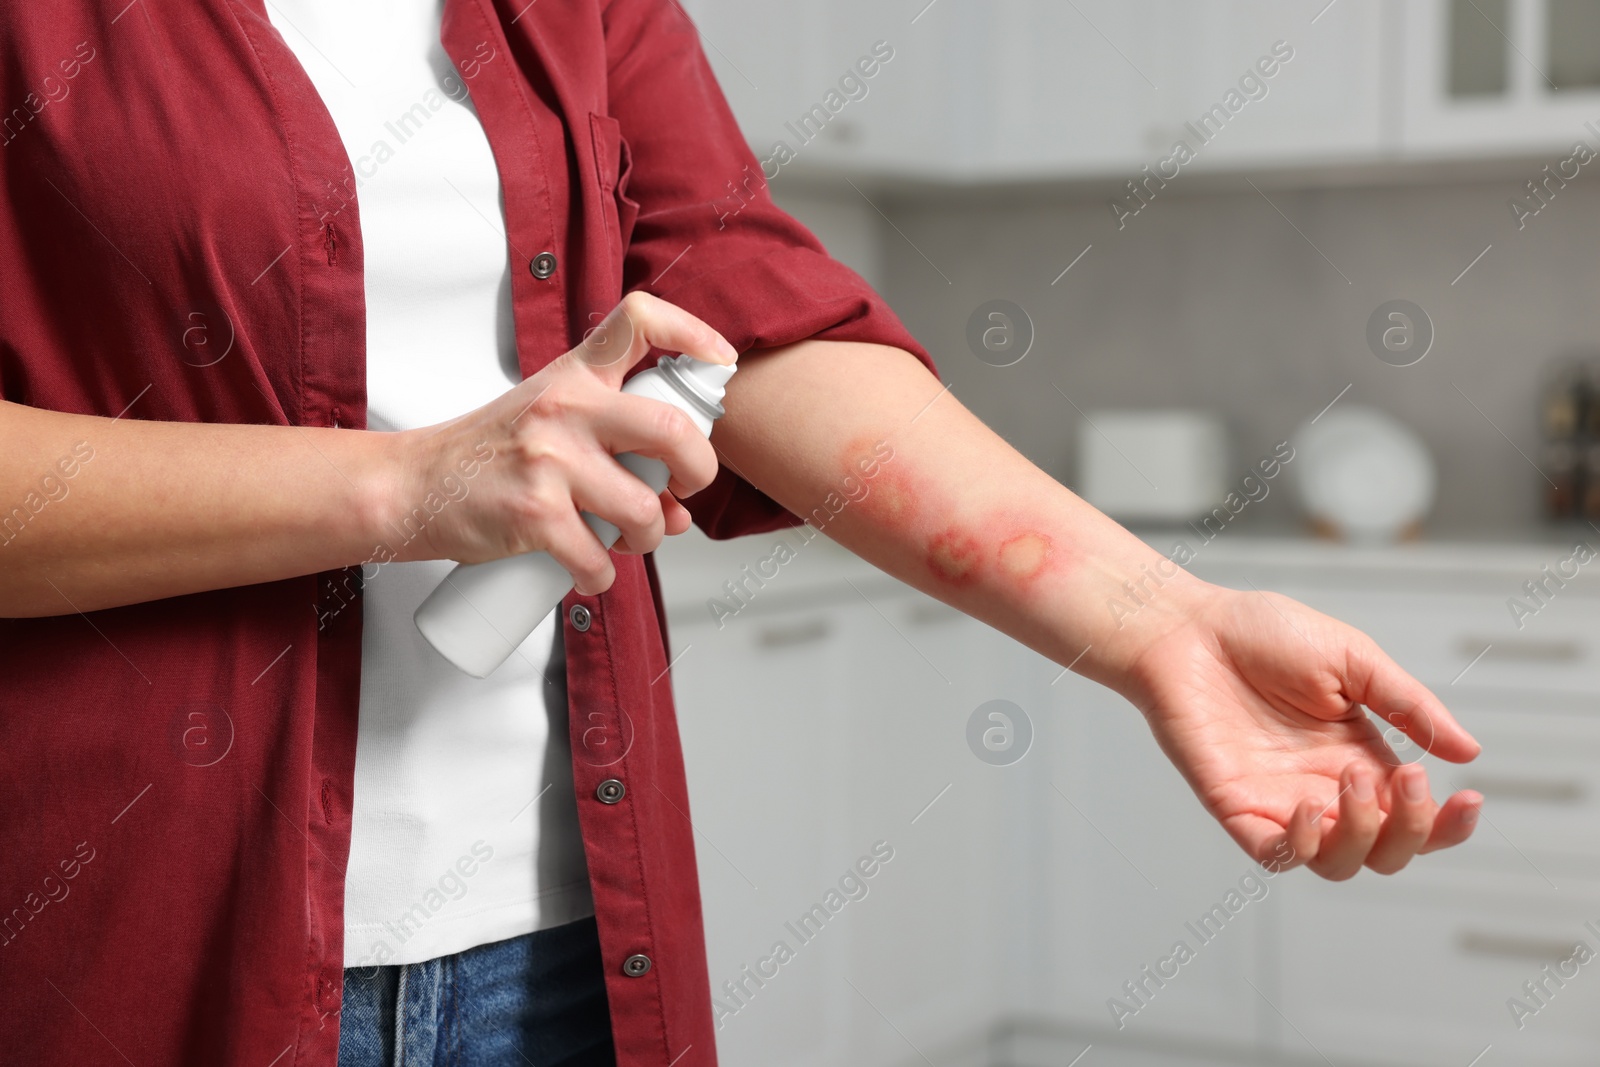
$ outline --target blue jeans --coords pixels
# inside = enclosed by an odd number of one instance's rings
[[[615,1062],[596,924],[592,917],[415,964],[345,969],[340,1020],[339,1067],[443,1067],[460,1064],[472,1067],[614,1067]]]

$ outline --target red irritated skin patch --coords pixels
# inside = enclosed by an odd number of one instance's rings
[[[901,462],[897,467],[894,445],[884,437],[876,435],[860,435],[847,442],[842,450],[839,462],[846,484],[861,484],[866,493],[852,506],[871,517],[879,524],[895,531],[911,529],[916,513],[920,493],[916,491],[913,477]]]
[[[1005,587],[1024,589],[1032,585],[1058,560],[1051,539],[1042,533],[1026,529],[1007,537],[992,531],[995,524],[990,524],[990,529],[974,533],[955,526],[946,527],[930,539],[925,555],[925,563],[929,570],[946,584],[956,587],[967,586],[981,579],[990,579]]]
[[[871,483],[869,495],[863,502],[874,517],[890,529],[901,530],[908,528],[916,511],[916,500],[903,480],[891,477],[884,473]]]
[[[1018,583],[1029,583],[1042,572],[1050,561],[1052,546],[1050,539],[1044,535],[1033,531],[1028,531],[1016,535],[1001,542],[998,549],[998,560],[1001,572]]]
[[[1028,517],[1000,514],[974,525],[958,523],[944,525],[927,538],[920,562],[941,585],[959,589],[984,581],[1015,589],[1025,589],[1068,561],[1049,535],[1030,527]],[[924,515],[949,514],[949,507],[930,508],[930,502],[947,500],[949,494],[902,462],[897,462],[892,443],[875,435],[862,435],[847,441],[840,454],[841,470],[864,485],[867,493],[851,506],[876,527],[902,537],[928,528]]]
[[[983,547],[977,538],[952,526],[937,534],[930,540],[925,556],[925,562],[929,569],[948,584],[960,586],[969,584],[978,577],[982,568]]]

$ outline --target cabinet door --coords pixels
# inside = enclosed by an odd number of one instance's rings
[[[719,1013],[718,1044],[725,1062],[800,1065],[849,1061],[841,1019],[851,993],[843,980],[854,903],[804,944],[787,926],[809,911],[863,847],[848,834],[844,777],[849,698],[844,652],[859,625],[845,606],[761,612],[749,608],[719,629],[700,610],[669,618],[676,661],[672,676],[688,775],[707,938],[708,962],[714,1000],[736,1011]],[[794,953],[762,985],[743,975],[743,967],[772,972],[774,964],[761,965],[780,940]],[[723,984],[743,981],[746,992],[735,1000]]]
[[[852,940],[850,978],[859,989],[852,1017],[858,1063],[919,1062],[907,1039],[927,1054],[987,1029],[995,1020],[1018,1013],[1030,987],[1037,938],[1032,923],[1046,902],[1040,857],[1031,840],[1036,827],[1037,773],[1046,769],[1038,735],[1049,715],[1039,695],[1053,674],[1048,661],[985,625],[919,593],[884,595],[863,586],[873,602],[860,640],[850,649],[851,726],[841,741],[849,751],[852,836],[856,841],[890,840],[897,858],[878,878]],[[970,726],[978,709],[980,726],[1000,732],[972,744]]]
[[[1585,126],[1600,114],[1600,75],[1592,58],[1600,55],[1600,26],[1595,5],[1584,0],[1421,0],[1396,6],[1404,15],[1405,58],[1403,143],[1406,154],[1417,157],[1553,154],[1552,164],[1568,157],[1576,141],[1600,151],[1600,137]]]
[[[1600,952],[1600,939],[1584,925],[1595,917],[1596,885],[1564,880],[1560,890],[1501,895],[1466,891],[1460,878],[1429,877],[1424,856],[1395,883],[1363,873],[1354,881],[1333,886],[1295,871],[1283,877],[1283,995],[1279,1005],[1292,1030],[1284,1031],[1283,1048],[1316,1063],[1318,1053],[1334,1062],[1406,1063],[1420,1067],[1462,1067],[1493,1046],[1482,1062],[1538,1067],[1593,1065],[1600,1032],[1600,962],[1569,966],[1564,980],[1558,970],[1583,940],[1591,952]],[[1540,1001],[1530,998],[1523,983],[1544,981],[1551,995]],[[1512,997],[1537,1010],[1534,1014],[1512,1013]],[[1548,965],[1561,984],[1545,976]]]
[[[795,169],[884,176],[947,177],[962,170],[967,132],[986,103],[986,93],[973,82],[982,65],[975,65],[962,26],[982,17],[969,0],[826,0],[811,7],[823,28],[818,46],[807,58],[807,92],[795,102],[781,136],[796,152]],[[837,111],[820,135],[809,140],[810,126],[802,126],[801,117],[821,105],[826,111],[830,92]]]
[[[950,72],[961,86],[968,110],[961,168],[973,177],[1030,178],[1126,173],[1130,179],[1157,148],[1167,148],[1162,91],[1176,49],[1167,29],[1185,6],[1177,0],[1076,0],[1071,5],[1053,0],[997,0],[980,8],[958,5],[944,16],[961,34],[963,61]]]
[[[1385,130],[1385,108],[1393,106],[1391,86],[1399,51],[1385,37],[1394,30],[1380,0],[1338,0],[1333,4],[1286,4],[1245,0],[1206,0],[1174,5],[1162,29],[1176,43],[1162,89],[1159,115],[1150,126],[1150,136],[1167,155],[1173,140],[1186,135],[1193,146],[1202,118],[1211,115],[1194,167],[1204,170],[1275,164],[1302,166],[1322,162],[1368,161],[1397,146],[1397,129]]]
[[[1381,124],[1395,48],[1386,48],[1380,0],[1342,0],[1322,15],[1261,0],[943,0],[830,0],[801,8],[768,0],[694,0],[690,4],[723,89],[759,158],[770,159],[778,142],[792,153],[794,170],[959,180],[1046,179],[1106,175],[1133,178],[1171,154],[1175,140],[1188,137],[1202,169],[1281,162],[1369,159],[1392,145]],[[1202,144],[1184,126],[1226,102],[1237,108],[1215,139]],[[1282,39],[1295,56],[1268,80],[1240,85]],[[876,51],[894,58],[868,64],[872,77],[860,77],[856,65]]]
[[[1379,0],[1344,0],[1325,12],[1256,0],[1171,0],[1062,4],[1049,0],[995,3],[967,45],[992,80],[988,115],[972,129],[972,167],[997,176],[1071,176],[1105,174],[1143,181],[1143,166],[1166,173],[1263,165],[1369,160],[1397,146],[1395,131],[1383,128],[1395,57],[1385,40],[1386,19]],[[1192,164],[1159,166],[1181,138],[1196,154]],[[1220,105],[1225,111],[1199,136],[1200,121]]]
[[[962,26],[964,68],[974,71],[963,124],[962,175],[972,177],[1044,179],[1104,175],[1143,181],[1143,168],[1172,157],[1175,141],[1187,140],[1199,169],[1371,158],[1385,149],[1383,19],[1378,0],[1346,0],[1312,25],[1313,13],[1301,7],[1247,0],[1090,0],[1066,5],[1053,0],[999,0]],[[1202,139],[1186,127],[1226,101],[1228,112],[1215,138]],[[1259,79],[1258,61],[1267,60],[1280,40],[1294,56],[1287,64],[1268,62],[1272,77]]]
[[[1047,926],[1050,951],[1059,962],[1049,993],[1068,1022],[1130,1037],[1194,1037],[1239,1046],[1250,1046],[1268,1031],[1267,1009],[1250,983],[1270,998],[1277,992],[1270,958],[1278,878],[1267,880],[1203,809],[1184,780],[1159,751],[1139,711],[1115,694],[1069,673],[1053,686],[1051,720],[1058,725],[1044,813],[1051,836],[1052,903]],[[1180,941],[1188,948],[1188,959],[1173,951]],[[1137,999],[1124,983],[1144,988]]]
[[[1439,854],[1436,861],[1518,872],[1537,890],[1562,883],[1568,870],[1600,878],[1600,713],[1600,701],[1515,698],[1474,692],[1452,699],[1451,710],[1484,748],[1472,763],[1460,766],[1429,759],[1427,765],[1437,796],[1445,796],[1450,787],[1476,790],[1485,797],[1485,822],[1466,845]]]
[[[939,0],[920,15],[906,4],[884,0],[836,0],[800,5],[772,0],[690,0],[689,9],[701,31],[706,53],[743,131],[769,176],[802,172],[939,174],[958,167],[964,116],[978,106],[983,94],[955,72],[962,70],[961,36],[952,26],[975,15],[959,9],[969,0]]]

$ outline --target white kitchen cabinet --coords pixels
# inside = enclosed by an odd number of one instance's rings
[[[1437,859],[1516,872],[1535,890],[1564,882],[1567,871],[1600,880],[1600,708],[1593,696],[1583,701],[1533,700],[1479,692],[1456,695],[1446,690],[1453,713],[1483,746],[1483,753],[1469,765],[1452,765],[1429,759],[1427,766],[1441,796],[1450,785],[1483,793],[1491,822],[1462,848],[1441,854]],[[1596,918],[1600,920],[1600,899],[1595,899]]]
[[[782,938],[796,954],[721,1027],[717,1040],[725,1063],[891,1063],[910,1052],[906,1037],[931,1049],[969,1036],[1005,1010],[1006,971],[1026,965],[1011,958],[1012,927],[1032,914],[1041,880],[1017,864],[1032,824],[1027,811],[1029,763],[997,768],[978,761],[966,745],[966,719],[978,703],[1001,696],[1035,708],[1048,663],[995,632],[881,575],[802,583],[783,573],[720,629],[702,605],[682,602],[669,621],[676,664],[673,674],[694,807],[713,996]],[[792,926],[832,888],[860,893],[864,890],[802,943]],[[841,878],[880,841],[894,852],[872,877],[841,888]]]
[[[1416,1067],[1462,1067],[1493,1046],[1482,1062],[1538,1067],[1590,1067],[1600,1042],[1600,984],[1593,973],[1600,961],[1579,967],[1559,986],[1545,978],[1542,968],[1570,958],[1580,939],[1599,952],[1600,940],[1583,925],[1595,918],[1596,885],[1568,882],[1558,891],[1545,886],[1520,892],[1493,892],[1468,882],[1416,871],[1394,881],[1333,885],[1308,879],[1286,880],[1283,890],[1283,997],[1278,1006],[1294,1028],[1283,1040],[1284,1051],[1346,1063],[1402,1063]],[[1545,979],[1552,994],[1543,1006],[1527,996],[1523,983]],[[1507,1004],[1514,997],[1539,1010],[1518,1020]]]
[[[1387,39],[1393,20],[1383,0],[1337,0],[1333,5],[1239,0],[1177,4],[1164,31],[1179,39],[1166,77],[1172,86],[1162,105],[1162,124],[1150,137],[1166,150],[1187,122],[1198,127],[1200,118],[1222,103],[1239,106],[1219,133],[1201,148],[1194,166],[1201,170],[1364,162],[1389,157],[1398,147],[1398,124],[1386,120],[1399,55]],[[1271,78],[1246,77],[1276,68]],[[1286,53],[1293,57],[1281,63],[1273,62]]]
[[[872,900],[846,906],[804,944],[786,927],[818,903],[846,866],[871,844],[850,839],[845,781],[849,694],[843,654],[864,621],[847,604],[759,614],[748,608],[719,630],[704,608],[671,617],[674,691],[684,745],[704,910],[713,997],[739,1010],[722,1018],[717,1037],[725,1062],[799,1066],[848,1060],[841,1023],[850,993],[843,981],[848,932]],[[742,967],[756,968],[778,940],[787,942],[795,957],[777,967],[777,974],[740,1001],[730,999],[722,983],[741,980]]]
[[[1373,160],[1396,147],[1383,119],[1388,58],[1383,41],[1385,17],[1379,0],[1343,0],[1320,18],[1306,5],[1229,0],[1156,0],[1063,4],[1047,0],[1014,0],[992,6],[983,19],[987,31],[970,44],[987,74],[986,116],[974,126],[968,152],[970,176],[1003,179],[1106,175],[1145,183],[1147,164],[1159,179],[1199,171]],[[1193,163],[1169,162],[1180,139],[1194,152]],[[1143,192],[1159,195],[1161,184],[1151,180]]]
[[[1030,847],[1038,775],[1049,770],[1049,753],[1038,735],[1054,727],[1042,695],[1054,673],[1049,662],[993,630],[921,594],[882,595],[861,587],[873,600],[870,624],[850,651],[851,729],[841,740],[851,755],[850,814],[856,840],[889,839],[897,855],[853,938],[850,973],[861,993],[854,1019],[856,1062],[890,1063],[915,1057],[901,1032],[931,1055],[1015,1009],[1010,999],[1033,963],[1026,931],[1047,902],[1044,858]],[[968,724],[977,708],[997,699],[1015,704],[1006,764],[984,763],[968,744]]]
[[[1260,872],[1200,806],[1189,787],[1160,752],[1139,712],[1118,695],[1071,674],[1054,685],[1052,719],[1060,726],[1048,762],[1052,778],[1039,802],[1050,831],[1052,906],[1044,926],[1056,965],[1040,998],[1054,1007],[1054,1016],[1092,1032],[1110,1030],[1123,1040],[1190,1038],[1248,1048],[1268,1033],[1254,985],[1268,996],[1276,996],[1275,970],[1264,954],[1270,943],[1278,879],[1246,881],[1240,909],[1229,916],[1224,900],[1247,877]],[[1181,940],[1194,955],[1188,962],[1160,965]],[[1123,986],[1145,982],[1144,1002],[1131,998]],[[1111,1009],[1113,997],[1136,1012],[1131,1017]],[[1159,979],[1163,969],[1170,975],[1159,985],[1142,973],[1148,965]],[[1221,903],[1226,918],[1203,921]]]
[[[1590,963],[1518,1030],[1506,1004],[1565,949],[1600,925],[1600,676],[1592,643],[1600,632],[1600,584],[1585,572],[1518,632],[1503,602],[1559,550],[1360,549],[1240,540],[1208,547],[1195,570],[1224,585],[1284,591],[1363,629],[1443,697],[1486,750],[1467,767],[1424,758],[1438,796],[1457,786],[1486,794],[1485,820],[1467,845],[1418,859],[1401,875],[1329,884],[1302,870],[1245,885],[1255,866],[1202,809],[1131,705],[998,634],[818,542],[719,632],[704,599],[770,545],[767,537],[729,546],[721,562],[677,574],[663,567],[677,664],[673,669],[695,815],[713,991],[759,957],[879,839],[891,843],[895,858],[717,1034],[727,1064],[975,1064],[985,1044],[1014,1064],[1068,1063],[1092,1042],[1092,1059],[1138,1067],[1244,1063],[1463,1066],[1493,1043],[1482,1062],[1567,1067],[1594,1062],[1600,982]],[[998,697],[1026,710],[1034,733],[1028,755],[1005,767],[978,760],[965,736],[973,708]],[[1194,952],[1118,1029],[1108,1006],[1181,940]],[[1224,923],[1195,928],[1233,889],[1249,901]],[[1473,661],[1478,638],[1509,649]]]
[[[972,83],[971,38],[956,27],[984,18],[962,0],[940,0],[924,9],[925,0],[906,2],[828,0],[810,7],[822,33],[818,47],[806,60],[806,86],[785,115],[788,123],[773,134],[797,151],[797,170],[871,174],[956,174],[964,167],[972,126],[983,118],[985,91]],[[815,140],[803,143],[795,134],[802,116],[825,102],[831,90],[847,101]],[[866,95],[849,99],[847,76],[855,74]],[[878,55],[893,55],[868,78],[860,78],[860,63],[872,70]]]
[[[1600,57],[1600,22],[1595,4],[1585,0],[1416,0],[1394,7],[1404,17],[1403,144],[1407,156],[1437,158],[1552,153],[1551,164],[1567,157],[1577,140],[1600,149],[1600,135],[1585,128],[1587,123],[1600,121],[1600,73],[1584,62],[1584,55]]]
[[[1186,18],[1177,0],[1083,0],[1074,5],[1036,0],[1006,0],[981,6],[962,0],[943,13],[942,29],[957,36],[963,56],[956,66],[959,101],[965,108],[964,141],[953,146],[949,163],[958,177],[974,179],[1037,178],[1066,174],[1125,174],[1130,178],[1170,142],[1163,125],[1174,111],[1164,106],[1163,87],[1179,44],[1165,29]]]
[[[700,31],[706,54],[747,139],[769,177],[789,169],[858,172],[901,169],[916,170],[954,163],[950,153],[960,138],[948,102],[957,94],[950,75],[960,61],[954,50],[959,40],[934,16],[946,14],[937,7],[913,24],[914,10],[880,0],[854,4],[831,2],[797,5],[776,0],[684,0]]]
[[[1142,168],[1171,157],[1175,139],[1187,138],[1197,157],[1179,172],[1295,168],[1402,161],[1549,155],[1552,165],[1568,158],[1577,141],[1600,148],[1600,83],[1600,9],[1592,0],[1347,0],[1295,4],[1258,0],[833,0],[798,7],[775,0],[685,0],[703,33],[709,58],[751,145],[765,161],[783,141],[797,173],[958,182],[1107,178],[1143,180]],[[1219,104],[1280,40],[1295,54],[1260,90],[1240,93],[1222,131],[1203,143],[1186,127]],[[865,95],[833,108],[815,136],[801,122],[881,40],[895,55],[864,83]]]
[[[1225,98],[1280,39],[1289,43],[1295,58],[1264,83],[1265,96],[1242,105],[1215,140],[1199,146],[1197,166],[1204,168],[1371,157],[1383,151],[1382,15],[1378,0],[1344,0],[1312,26],[1308,10],[1250,0],[1081,0],[1069,5],[1050,0],[832,0],[800,8],[770,0],[694,0],[688,7],[702,29],[711,62],[751,145],[763,160],[783,141],[800,171],[961,181],[1100,176],[1134,177],[1169,154],[1186,126]],[[814,138],[801,121],[880,40],[895,56],[865,82],[866,96],[843,103]]]

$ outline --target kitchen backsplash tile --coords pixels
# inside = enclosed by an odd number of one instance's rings
[[[856,216],[878,227],[880,252],[871,265],[894,307],[935,355],[953,393],[1037,463],[1071,485],[1075,465],[1077,407],[1211,407],[1228,420],[1241,469],[1338,396],[1380,407],[1409,424],[1424,438],[1440,467],[1440,493],[1428,528],[1455,538],[1472,529],[1490,536],[1539,526],[1542,478],[1526,458],[1539,455],[1538,398],[1547,359],[1600,345],[1600,279],[1593,265],[1600,242],[1600,184],[1570,183],[1556,202],[1518,231],[1506,201],[1521,190],[1513,179],[1296,190],[1218,177],[1209,190],[1163,197],[1120,233],[1103,196],[1084,191],[1017,197],[877,193],[872,199],[894,225],[867,209]],[[1379,305],[1396,298],[1414,301],[1432,321],[1436,339],[1421,362],[1400,368],[1377,359],[1366,341],[1367,322]],[[967,347],[968,317],[981,303],[1005,299],[1025,309],[1036,335],[1030,353],[1013,367],[979,361]],[[1278,491],[1257,509],[1253,521],[1280,524],[1296,516],[1292,492]]]

